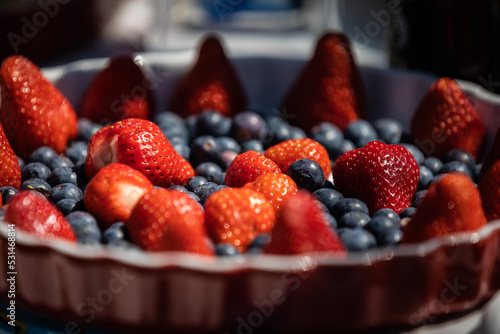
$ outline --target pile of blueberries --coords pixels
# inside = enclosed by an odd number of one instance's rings
[[[249,150],[264,152],[268,147],[289,139],[309,137],[319,142],[326,148],[332,163],[342,154],[376,140],[391,144],[400,144],[407,148],[415,158],[420,168],[420,176],[418,187],[411,206],[399,214],[390,209],[381,209],[370,216],[366,204],[356,198],[345,198],[324,175],[320,166],[314,161],[307,159],[297,161],[289,168],[288,175],[296,182],[298,187],[310,191],[323,205],[325,215],[349,251],[357,252],[379,247],[396,245],[401,241],[405,219],[412,216],[431,183],[443,173],[454,172],[465,173],[476,182],[481,165],[467,152],[453,149],[441,159],[430,157],[426,158],[397,120],[387,118],[379,119],[372,124],[364,120],[353,121],[344,132],[331,123],[321,123],[312,128],[307,134],[299,128],[290,125],[278,114],[267,115],[252,111],[241,112],[232,118],[225,117],[216,111],[208,110],[184,119],[172,112],[166,111],[157,114],[153,120],[164,133],[178,153],[188,160],[195,169],[195,175],[184,186],[177,185],[169,188],[185,192],[203,205],[209,196],[221,189],[226,188],[224,184],[225,171],[236,155]],[[101,245],[139,249],[129,241],[126,224],[117,222],[104,231],[100,230],[97,221],[84,207],[83,194],[88,181],[83,172],[89,138],[102,126],[83,118],[78,120],[78,137],[70,142],[64,154],[58,155],[53,149],[43,146],[34,151],[25,162],[19,157],[22,170],[22,181],[21,190],[28,189],[36,190],[44,194],[59,208],[73,228],[79,243],[92,246]],[[260,254],[270,239],[270,235],[261,235],[256,238],[247,250],[248,254]],[[221,256],[237,255],[238,251],[229,244],[219,244],[214,246],[217,254]],[[1,186],[0,191],[4,204],[19,191],[14,188]]]

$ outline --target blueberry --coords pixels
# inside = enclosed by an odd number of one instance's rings
[[[258,234],[252,241],[249,245],[246,251],[247,254],[260,254],[264,252],[264,250],[270,242],[271,240],[271,235],[267,234]]]
[[[207,182],[209,181],[205,178],[201,176],[194,176],[189,179],[185,185],[186,188],[191,191],[194,191],[194,189],[203,184],[209,183]]]
[[[338,228],[338,223],[337,221],[329,212],[325,211],[325,217],[327,221],[331,228],[337,230]]]
[[[231,127],[231,120],[224,116],[218,111],[212,110],[206,110],[201,113],[197,117],[194,129],[196,136],[206,135],[210,135],[215,137],[226,136],[228,135]]]
[[[311,129],[310,133],[310,137],[324,146],[328,153],[332,158],[335,154],[343,143],[343,134],[339,127],[332,123],[327,122],[323,122],[316,125]]]
[[[388,144],[398,144],[401,140],[403,132],[403,128],[402,124],[398,121],[394,119],[390,118],[382,118],[377,120],[372,124],[377,133],[379,138],[384,142]]]
[[[23,182],[20,187],[20,190],[35,190],[39,192],[48,197],[51,191],[51,186],[45,181],[40,179],[34,178],[33,179],[29,179]]]
[[[2,202],[5,206],[10,199],[11,198],[18,193],[19,193],[19,190],[13,187],[9,186],[2,186],[4,187],[0,187],[0,194],[2,198]]]
[[[59,167],[74,167],[74,163],[68,158],[64,156],[57,156],[48,163],[47,166],[51,169],[49,170],[53,170]]]
[[[346,139],[344,139],[340,146],[336,149],[334,149],[331,156],[329,157],[333,160],[335,160],[345,153],[350,151],[356,149],[356,145],[350,140]]]
[[[173,128],[181,126],[181,127],[185,127],[184,120],[180,116],[175,113],[171,111],[164,111],[157,113],[153,118],[153,122],[163,131]]]
[[[46,165],[40,162],[30,162],[23,167],[21,171],[22,175],[22,180],[26,180],[35,178],[47,181],[51,173],[51,172],[50,168]]]
[[[58,155],[56,151],[50,147],[46,146],[41,146],[33,151],[30,155],[28,161],[31,162],[39,162],[44,164],[48,166],[50,161],[56,158]]]
[[[373,218],[366,224],[365,228],[374,235],[377,241],[380,246],[385,245],[389,245],[392,243],[387,243],[391,240],[385,236],[388,233],[393,234],[392,230],[400,229],[399,226],[399,220],[400,222],[399,215],[396,219],[385,216],[378,216]]]
[[[88,142],[93,135],[102,127],[100,124],[95,123],[88,119],[84,118],[80,118],[78,119],[77,128],[77,138],[85,142]]]
[[[338,231],[339,236],[343,243],[346,247],[348,251],[354,252],[363,251],[376,247],[377,243],[375,237],[371,233],[364,229],[360,228],[351,229],[349,228],[343,228]]]
[[[79,243],[90,245],[95,245],[100,243],[101,237],[101,232],[99,228],[96,220],[94,216],[87,212],[79,211],[75,211],[70,213],[66,216],[66,219],[72,227],[75,234]]]
[[[433,157],[428,157],[426,158],[425,159],[423,165],[427,167],[432,173],[434,175],[438,174],[441,169],[443,166],[443,164],[441,160],[437,158]]]
[[[425,165],[421,165],[420,167],[419,165],[419,177],[417,189],[421,190],[426,189],[432,180],[434,175],[433,174]]]
[[[16,156],[21,169],[24,167],[25,163],[24,159],[19,156]]]
[[[204,162],[214,162],[220,164],[219,157],[220,151],[218,145],[213,136],[200,136],[195,139],[191,145],[191,161],[195,167],[196,166]]]
[[[204,183],[198,186],[192,190],[197,196],[201,198],[202,195],[209,189],[217,185],[216,183],[207,181],[207,183]]]
[[[228,170],[227,169],[231,163],[235,158],[238,154],[236,152],[228,150],[221,152],[219,156],[219,163],[223,168],[224,170]]]
[[[472,179],[472,173],[471,171],[465,163],[457,161],[450,161],[445,163],[444,162],[443,166],[440,171],[440,174],[455,172],[466,174],[468,176]]]
[[[217,184],[222,185],[223,185],[225,180],[225,175],[227,174],[223,171],[216,173],[213,177],[212,183],[213,182]]]
[[[333,189],[323,188],[313,191],[313,195],[322,203],[323,203],[330,213],[331,213],[334,205],[340,200],[344,198],[342,194],[338,191]]]
[[[343,215],[349,212],[354,211],[358,211],[364,213],[368,215],[369,211],[365,203],[359,199],[353,198],[345,198],[338,201],[333,205],[331,212],[337,221],[339,221]]]
[[[172,146],[176,152],[184,158],[184,159],[189,160],[190,156],[191,149],[188,143],[183,139],[178,137],[175,137],[170,140],[169,140]]]
[[[410,218],[415,214],[416,210],[416,208],[414,207],[409,207],[405,209],[400,213],[400,217],[401,219],[406,218]]]
[[[227,186],[223,185],[216,185],[214,186],[209,188],[200,196],[199,196],[201,205],[204,205],[208,198],[216,192],[223,189],[228,188]]]
[[[227,243],[219,243],[215,245],[215,252],[217,256],[235,256],[241,253],[232,245]]]
[[[178,191],[186,193],[189,191],[186,187],[179,185],[173,185],[167,188],[169,190]]]
[[[482,168],[482,164],[476,164],[472,170],[473,181],[477,184],[479,181],[479,176]]]
[[[72,183],[63,183],[57,185],[53,187],[50,193],[49,199],[54,203],[56,203],[63,199],[73,199],[79,201],[83,199],[83,193],[81,189],[76,185]]]
[[[399,244],[401,242],[403,235],[402,229],[398,227],[396,228],[390,229],[388,230],[377,238],[377,242],[379,246],[391,246]]]
[[[221,136],[223,137],[219,137],[215,138],[219,152],[228,151],[232,151],[239,154],[241,150],[240,146],[237,141],[233,138],[225,136]]]
[[[398,214],[393,210],[389,208],[383,208],[378,210],[373,214],[372,218],[381,217],[383,217],[391,219],[397,222],[399,222],[400,218]]]
[[[459,149],[452,149],[445,154],[442,159],[443,163],[445,164],[448,162],[456,161],[465,164],[469,170],[471,170],[475,167],[475,163],[476,163],[474,158],[471,154],[466,151]]]
[[[193,114],[184,119],[184,124],[188,133],[189,137],[189,138],[188,142],[192,142],[192,140],[196,137],[195,128],[197,120],[198,114]]]
[[[242,153],[248,151],[256,151],[262,153],[264,153],[264,147],[263,143],[259,140],[255,139],[252,139],[241,143],[241,151]]]
[[[265,120],[258,114],[254,112],[249,111],[238,113],[233,119],[233,122],[230,130],[231,136],[239,142],[243,142],[252,139],[258,139],[265,138],[267,129]]]
[[[129,239],[128,234],[128,230],[127,225],[122,222],[115,222],[110,226],[102,233],[102,237],[101,239],[103,244],[107,244],[117,242],[124,241],[128,241]]]
[[[352,212],[348,212],[342,216],[338,223],[339,228],[345,227],[350,228],[356,228],[365,226],[370,220],[370,216],[367,214],[362,212],[356,211],[350,211]]]
[[[53,170],[47,180],[49,184],[53,187],[59,184],[64,183],[69,183],[78,184],[77,173],[71,167],[67,167],[63,166],[64,167],[59,167]]]
[[[418,190],[413,197],[412,202],[412,206],[416,208],[417,208],[423,199],[426,195],[428,191],[429,190]]]
[[[324,184],[323,184],[322,188],[329,189],[335,189],[334,184],[329,180],[325,180]]]
[[[292,131],[290,125],[286,123],[283,119],[277,116],[272,116],[267,119],[267,124],[268,130],[266,134],[267,136],[263,141],[268,145],[266,146],[271,146],[290,139],[292,138]]]
[[[175,139],[180,139],[186,142],[189,140],[189,133],[185,126],[183,122],[179,123],[174,126],[170,127],[167,129],[162,129],[162,132],[166,138],[170,141],[174,140]]]
[[[315,191],[323,185],[325,181],[325,176],[323,170],[319,164],[315,161],[310,159],[299,159],[291,164],[287,171],[287,175],[290,176],[297,186],[299,188],[305,189],[311,192]]]
[[[86,159],[87,155],[88,144],[86,142],[80,141],[75,141],[68,144],[68,145],[65,151],[65,154],[69,159],[75,163],[80,160],[82,159]]]
[[[213,181],[216,174],[222,172],[222,170],[220,166],[214,163],[210,162],[205,162],[198,165],[195,170],[195,175],[204,177],[209,181]]]
[[[296,126],[292,126],[290,127],[291,131],[291,139],[295,139],[306,138],[307,136],[305,132],[300,128]]]
[[[70,213],[74,211],[84,211],[84,206],[83,201],[77,201],[73,199],[63,199],[57,202],[56,206],[64,215],[68,215]]]
[[[416,146],[412,144],[406,143],[402,143],[404,144],[400,144],[404,147],[410,152],[416,161],[417,164],[419,165],[423,164],[423,163],[425,159],[424,155],[420,149]]]
[[[358,119],[360,120],[353,121],[348,125],[344,132],[344,137],[352,141],[358,148],[363,146],[372,141],[377,140],[377,133],[375,129],[368,121],[362,119]]]

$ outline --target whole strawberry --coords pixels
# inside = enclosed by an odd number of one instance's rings
[[[364,88],[360,72],[353,57],[349,40],[343,33],[326,33],[318,40],[315,52],[312,58],[306,65],[286,95],[283,106],[290,118],[291,123],[307,131],[320,122],[330,122],[344,130],[350,122],[359,118],[364,118],[366,113],[365,108]]]
[[[282,173],[268,173],[259,176],[252,182],[247,183],[244,187],[257,191],[265,195],[277,213],[279,210],[283,202],[288,198],[296,194],[298,190],[296,183],[287,175]]]
[[[268,173],[281,173],[281,171],[277,164],[259,152],[255,151],[247,151],[236,156],[230,164],[227,169],[224,182],[226,186],[235,187],[243,187],[246,183],[254,181],[260,175]]]
[[[482,202],[486,217],[489,221],[494,220],[500,218],[500,199],[499,195],[500,189],[500,160],[498,160],[489,168],[488,168],[480,180],[478,184],[478,188],[481,196]]]
[[[273,230],[271,240],[265,250],[265,253],[278,254],[297,254],[319,252],[328,252],[340,255],[345,254],[346,250],[335,231],[329,224],[324,212],[319,203],[311,194],[301,189],[297,194],[286,199],[283,203],[280,215]]]
[[[248,188],[227,188],[218,191],[209,197],[205,203],[205,211],[206,223],[209,234],[215,243],[228,243],[237,248],[240,252],[244,252],[255,237],[260,234],[269,234],[273,229],[276,217],[274,208],[263,194]]]
[[[97,218],[100,225],[103,230],[107,228],[116,222],[120,221],[122,222],[128,219],[135,205],[143,194],[153,188],[152,184],[145,175],[133,168],[127,165],[119,163],[113,163],[104,167],[93,177],[85,188],[83,201],[84,199],[85,208]]]
[[[25,57],[21,56],[10,56],[3,61],[0,71],[0,88],[1,92],[0,121],[7,137],[15,153],[25,159],[32,151],[41,146],[51,146],[57,153],[62,153],[65,149],[68,141],[77,135],[77,116],[69,102],[54,85],[45,78],[38,67]]]
[[[21,182],[21,171],[18,158],[17,157],[8,141],[2,126],[0,123],[0,187],[9,186],[19,189]]]
[[[234,68],[224,53],[224,51],[217,37],[210,35],[202,42],[197,61],[191,70],[179,79],[172,92],[169,103],[170,109],[179,114],[185,117],[190,115],[197,114],[209,109],[218,111],[225,116],[229,116],[244,110],[247,102],[245,92]]]
[[[485,225],[487,221],[482,207],[480,194],[477,188],[470,178],[464,174],[460,173],[450,173],[445,175],[428,188],[428,192],[420,203],[415,213],[404,230],[402,243],[413,243],[422,241],[456,232],[467,231],[474,231]]]
[[[337,159],[332,169],[332,173],[336,189],[346,197],[352,197],[357,198],[365,202],[371,214],[382,208],[389,208],[399,213],[410,205],[417,188],[419,177],[419,168],[413,156],[407,149],[400,145],[389,145],[376,141],[372,141],[361,148],[346,152]]]
[[[210,245],[209,240],[204,223],[204,214],[203,209],[198,202],[191,198],[188,194],[177,191],[168,190],[160,188],[153,188],[145,193],[139,200],[126,223],[128,227],[131,240],[143,249],[149,251],[179,251],[196,253],[206,255],[213,255],[213,249]]]
[[[76,237],[72,228],[64,216],[45,196],[38,192],[33,190],[26,190],[14,195],[9,201],[4,218],[6,222],[15,224],[18,229],[40,238],[50,240],[55,238],[59,238],[71,241],[76,241]]]
[[[293,162],[302,159],[308,159],[316,161],[321,166],[326,177],[330,176],[331,169],[331,165],[328,153],[325,148],[321,144],[314,140],[309,138],[301,138],[299,139],[293,139],[284,141],[269,148],[264,152],[264,155],[274,161],[279,167],[283,173],[287,173],[288,169]]]
[[[476,158],[480,152],[485,134],[485,128],[475,109],[457,83],[457,82],[449,78],[441,78],[430,87],[426,95],[420,103],[412,118],[410,132],[419,148],[428,156],[434,156],[440,158],[448,151],[454,149],[459,149],[467,151]]]
[[[154,99],[151,79],[146,76],[142,69],[143,65],[138,57],[126,56],[119,56],[111,59],[107,67],[98,72],[88,87],[79,105],[80,116],[101,124],[112,123],[127,118],[139,118],[148,119],[154,108]]]

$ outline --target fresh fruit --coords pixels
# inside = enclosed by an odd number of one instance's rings
[[[312,58],[305,66],[287,93],[283,103],[283,108],[289,116],[290,123],[308,131],[315,125],[321,122],[331,122],[344,131],[349,123],[359,118],[365,118],[365,102],[363,82],[359,70],[352,54],[349,40],[343,33],[326,33],[318,40],[315,52]]]
[[[276,219],[276,215],[273,207],[264,194],[248,188],[227,188],[218,191],[208,198],[205,204],[205,209],[206,225],[210,236],[216,244],[224,242],[232,245],[237,248],[240,252],[244,252],[249,245],[256,236],[263,233],[271,233]]]
[[[227,58],[221,45],[217,37],[210,35],[202,43],[197,61],[190,71],[183,75],[176,84],[171,94],[169,105],[171,110],[185,117],[196,114],[208,109],[219,111],[222,115],[227,116],[233,115],[244,110],[247,102],[244,90],[235,70],[230,62]]]
[[[260,175],[268,173],[282,173],[278,165],[270,159],[258,152],[254,151],[247,151],[236,156],[227,169],[224,184],[231,187],[241,187],[248,183],[253,181]]]
[[[371,214],[382,208],[390,208],[399,213],[411,205],[411,200],[417,189],[419,176],[419,169],[415,160],[408,150],[399,145],[388,145],[374,140],[361,148],[343,154],[334,164],[332,171],[335,186],[344,196],[357,198],[365,202]]]
[[[244,187],[263,193],[277,212],[278,212],[283,202],[288,198],[296,194],[298,190],[297,186],[293,180],[288,175],[281,173],[269,173],[258,176],[253,182],[247,183]]]
[[[469,177],[460,173],[450,173],[443,176],[429,187],[428,192],[419,205],[415,213],[405,228],[402,243],[409,243],[421,242],[432,238],[441,236],[456,232],[467,231],[474,231],[485,225],[487,221],[482,205],[479,191],[475,185]]]
[[[101,232],[99,228],[98,224],[96,220],[90,213],[81,211],[75,211],[70,213],[66,216],[66,220],[68,221],[75,233],[78,243],[89,245],[96,245],[100,243],[101,236]]]
[[[467,151],[474,157],[478,156],[482,147],[483,141],[485,134],[485,128],[475,109],[457,83],[457,82],[450,78],[441,78],[431,86],[414,113],[411,121],[410,132],[413,137],[416,144],[428,156],[442,157],[448,151],[454,149],[461,149]]]
[[[480,181],[485,174],[491,167],[494,164],[499,160],[500,160],[500,128],[496,131],[495,138],[494,137],[493,143],[486,156],[481,167],[479,175],[479,179]]]
[[[127,165],[119,163],[113,163],[102,168],[90,181],[85,189],[83,200],[87,210],[97,218],[102,229],[105,229],[115,222],[124,221],[128,219],[134,207],[144,193],[154,187],[145,175],[133,168]]]
[[[172,191],[160,188],[153,188],[146,192],[139,200],[126,223],[129,229],[130,237],[133,243],[145,250],[150,251],[182,251],[196,253],[206,255],[213,255],[213,250],[208,241],[209,240],[205,229],[203,208],[194,200],[185,193],[177,191]]]
[[[320,165],[323,170],[325,177],[329,177],[331,170],[331,165],[328,153],[322,145],[310,138],[301,138],[297,139],[293,139],[282,142],[269,148],[265,151],[264,155],[274,161],[279,167],[283,173],[287,173],[288,169],[293,162],[302,159],[310,159],[315,161]]]
[[[7,138],[3,129],[2,125],[0,123],[0,187],[9,186],[19,189],[21,182],[21,170],[19,162],[16,155],[13,150]]]
[[[149,119],[154,107],[153,83],[143,70],[142,58],[129,55],[113,57],[107,66],[98,72],[87,88],[78,108],[80,116],[100,124],[109,124],[127,118],[138,118]]]
[[[323,170],[319,164],[315,161],[310,159],[299,159],[291,164],[287,171],[287,175],[291,177],[295,182],[298,188],[307,190],[313,192],[318,189],[322,187],[325,182],[325,176]]]
[[[334,230],[330,227],[324,211],[313,195],[305,191],[299,191],[296,195],[289,197],[283,204],[279,216],[272,234],[271,240],[265,249],[265,253],[278,254],[296,254],[316,252],[330,252],[336,254],[345,254],[345,248]]]
[[[486,217],[489,221],[494,220],[500,218],[500,199],[499,195],[500,189],[500,160],[492,165],[484,174],[478,184],[478,188],[481,195],[482,202]]]
[[[37,148],[41,146],[50,146],[58,153],[64,152],[67,142],[77,135],[77,116],[70,103],[53,84],[45,78],[38,67],[25,57],[21,56],[10,56],[3,61],[0,71],[1,104],[0,109],[0,121],[7,137],[15,153],[24,158]]]
[[[76,238],[72,228],[60,211],[43,195],[35,191],[26,190],[28,191],[22,191],[14,196],[10,199],[5,213],[4,220],[10,223],[15,224],[18,229],[43,239],[50,239],[59,238],[74,242]]]

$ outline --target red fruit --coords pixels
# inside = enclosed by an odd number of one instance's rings
[[[34,150],[41,146],[49,146],[59,153],[63,152],[68,141],[77,135],[77,116],[69,102],[54,85],[45,78],[38,67],[29,60],[22,56],[11,56],[3,61],[0,71],[1,102],[0,109],[0,120],[9,141],[16,154],[25,158]]]
[[[206,223],[209,234],[215,243],[228,243],[237,248],[240,252],[244,252],[255,237],[260,234],[267,234],[272,232],[276,217],[274,208],[263,194],[248,188],[227,188],[218,191],[211,195],[205,203],[205,211]]]
[[[102,69],[94,78],[88,87],[79,106],[80,116],[101,124],[107,124],[127,118],[139,118],[148,119],[154,108],[154,97],[152,87],[150,80],[143,71],[140,57],[133,57],[128,55],[112,58],[106,68]]]
[[[491,167],[494,164],[499,160],[500,160],[500,128],[499,128],[496,133],[493,143],[485,158],[480,170],[479,177],[480,181],[485,174]]]
[[[204,220],[204,214],[201,205],[185,193],[158,188],[153,188],[145,193],[140,199],[134,208],[126,224],[128,226],[130,235],[132,241],[143,249],[149,251],[180,251],[196,253],[206,255],[213,255],[213,250],[209,245],[209,239],[205,229]]]
[[[475,109],[459,86],[453,79],[447,78],[441,78],[431,86],[412,117],[410,132],[414,139],[416,144],[426,155],[440,158],[448,151],[454,149],[461,149],[466,151],[477,157],[480,152],[485,134],[485,128]]]
[[[87,158],[85,164],[85,175],[90,179],[104,166],[117,162],[125,164],[141,172],[156,186],[168,187],[183,179],[182,171],[188,169],[185,162],[181,163],[181,157],[175,150],[156,124],[148,120],[129,118],[100,129],[90,138]]]
[[[389,145],[376,141],[372,141],[361,148],[350,151],[340,156],[334,164],[332,171],[335,186],[344,196],[357,198],[365,202],[371,213],[383,208],[389,208],[399,213],[410,205],[417,188],[419,177],[419,168],[413,156],[407,149],[400,145]]]
[[[287,173],[288,169],[293,162],[302,159],[308,159],[316,161],[322,168],[326,178],[330,175],[331,169],[331,165],[328,153],[324,147],[319,143],[309,138],[302,138],[298,139],[293,139],[282,142],[269,148],[265,151],[264,155],[274,161],[279,167],[283,173]]]
[[[171,110],[185,117],[191,115],[200,113],[204,110],[210,109],[219,111],[223,115],[228,116],[232,115],[245,109],[247,103],[245,93],[239,78],[232,65],[224,53],[224,51],[217,37],[210,35],[203,42],[199,51],[198,60],[191,70],[182,77],[176,84],[172,92],[169,104]]]
[[[9,186],[19,189],[21,182],[21,171],[18,159],[5,135],[2,125],[0,123],[0,187]]]
[[[480,180],[478,184],[478,188],[481,196],[483,207],[486,217],[489,221],[494,220],[500,218],[500,195],[499,197],[500,189],[500,160],[492,165],[484,174]]]
[[[293,180],[288,175],[281,173],[269,173],[258,176],[253,182],[248,183],[243,187],[257,191],[265,195],[275,210],[278,211],[285,200],[291,196],[296,194],[298,190],[297,186]]]
[[[413,243],[422,241],[456,232],[467,231],[473,231],[485,225],[487,221],[482,207],[480,194],[477,188],[470,178],[464,174],[458,173],[450,173],[445,175],[435,183],[431,184],[426,195],[420,203],[415,213],[404,230],[402,243]]]
[[[37,191],[31,190],[26,190],[17,194],[11,198],[7,207],[4,218],[6,222],[15,224],[18,229],[40,238],[50,240],[56,238],[61,238],[70,241],[75,241],[76,237],[71,226],[64,216],[47,198]]]
[[[364,118],[366,113],[365,108],[364,88],[360,72],[354,60],[348,38],[343,33],[325,33],[317,43],[314,56],[305,66],[293,85],[289,90],[284,100],[283,107],[292,124],[298,126],[307,131],[320,122],[331,122],[344,130],[350,122],[359,118]]]
[[[152,184],[145,175],[129,166],[119,163],[113,163],[102,168],[90,181],[86,187],[83,200],[87,210],[97,218],[102,229],[105,229],[114,223],[119,221],[123,222],[128,219],[134,207],[144,193],[153,188]]]
[[[296,254],[316,252],[331,252],[337,254],[345,254],[346,250],[335,231],[330,227],[324,212],[319,203],[311,194],[304,190],[300,190],[297,194],[286,199],[283,204],[280,215],[273,230],[271,240],[265,250],[265,253],[280,254]]]
[[[195,172],[191,164],[181,156],[179,154],[178,170],[177,174],[173,181],[174,184],[179,185],[184,185],[191,177],[195,176]]]
[[[281,171],[277,164],[259,152],[255,151],[247,151],[236,156],[230,164],[227,169],[224,182],[226,186],[235,187],[243,187],[246,183],[254,181],[259,175],[269,173],[281,173]]]

